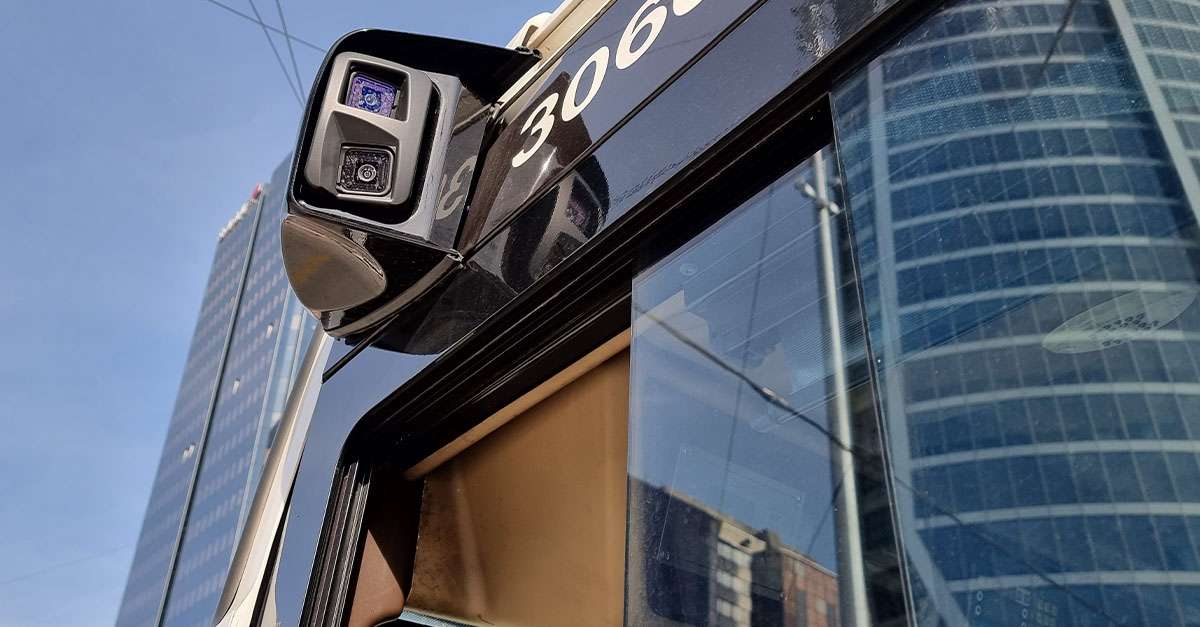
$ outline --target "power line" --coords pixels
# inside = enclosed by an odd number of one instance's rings
[[[132,548],[135,545],[129,544],[124,545],[104,550],[100,552],[57,563],[38,569],[21,574],[5,580],[0,580],[0,586],[5,586],[32,578],[55,570],[104,557]]]
[[[251,7],[254,13],[255,20],[261,27],[264,34],[282,72],[298,104],[303,108],[304,104],[299,92],[293,82],[291,76],[288,71],[264,21],[253,0],[248,0]]]
[[[283,35],[289,40],[301,44],[321,53],[327,52],[326,49],[298,37],[290,35],[270,25],[265,24],[250,15],[236,9],[224,3],[217,0],[202,0],[249,21],[258,24],[263,27],[278,34]]]
[[[275,0],[276,7],[283,31],[285,40],[293,70],[295,75],[297,87],[299,88],[302,97],[306,95],[302,80],[298,68],[291,39],[280,0]]]
[[[703,358],[741,381],[766,402],[808,425],[827,438],[831,445],[851,454],[858,463],[876,476],[884,479],[890,478],[893,483],[924,503],[938,514],[948,518],[962,531],[970,534],[1028,568],[1031,574],[1044,581],[1050,586],[1061,590],[1069,597],[1097,615],[1117,623],[1103,608],[1053,578],[1030,558],[1016,553],[1012,546],[1001,543],[993,535],[968,525],[956,511],[949,510],[940,503],[893,474],[868,451],[863,450],[838,438],[832,431],[792,406],[786,398],[768,387],[760,384],[750,376],[693,339],[656,314],[635,304],[633,311],[649,319],[681,343],[696,352]]]

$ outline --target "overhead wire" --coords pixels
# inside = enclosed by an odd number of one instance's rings
[[[275,0],[275,3],[283,32],[285,41],[298,88],[302,97],[307,95],[303,85],[295,55],[294,49],[280,0]]]
[[[827,427],[793,406],[786,398],[769,387],[761,384],[743,371],[676,328],[669,322],[650,310],[646,310],[635,303],[633,307],[635,313],[648,319],[683,345],[693,350],[705,360],[739,380],[750,390],[763,400],[804,423],[825,437],[832,446],[850,453],[864,470],[882,478],[888,477],[895,486],[903,489],[938,514],[951,520],[955,526],[1029,569],[1030,574],[1059,590],[1086,609],[1117,624],[1104,608],[1056,579],[1029,557],[1019,553],[1019,548],[1007,545],[990,533],[977,530],[963,520],[958,511],[948,509],[939,502],[894,474],[869,451],[842,440]]]
[[[255,20],[261,27],[280,69],[283,73],[290,89],[295,97],[298,104],[303,108],[304,104],[297,87],[293,83],[292,78],[285,65],[276,45],[253,0],[248,1],[254,13]]]
[[[72,559],[48,565],[34,570],[28,571],[0,581],[0,586],[5,586],[30,579],[59,569],[102,558],[133,548],[134,544],[127,544],[114,547]]]
[[[245,13],[218,0],[202,0],[209,3],[246,20],[257,24],[277,34],[285,36],[289,40],[305,46],[318,52],[325,53],[326,49],[313,43],[285,32],[273,26],[264,23],[250,15]]]

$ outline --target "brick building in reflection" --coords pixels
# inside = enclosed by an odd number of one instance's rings
[[[838,586],[836,574],[796,549],[783,543],[778,535],[769,530],[755,530],[688,497],[634,480],[630,487],[630,501],[640,504],[641,510],[630,533],[639,535],[641,542],[631,542],[631,547],[640,544],[650,550],[630,553],[631,588],[627,608],[627,624],[650,625],[710,625],[716,627],[768,626],[803,627],[833,627],[838,625]],[[634,585],[633,581],[652,581],[654,585]]]

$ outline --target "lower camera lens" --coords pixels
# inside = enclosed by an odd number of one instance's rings
[[[392,153],[386,149],[372,148],[348,147],[343,149],[338,181],[338,190],[344,193],[363,195],[380,196],[386,195],[391,189]]]
[[[375,180],[378,174],[376,167],[368,163],[359,166],[357,173],[357,180],[362,183],[369,184]]]

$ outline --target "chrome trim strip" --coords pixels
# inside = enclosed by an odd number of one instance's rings
[[[214,623],[222,627],[248,627],[254,623],[255,608],[267,576],[275,539],[284,520],[289,496],[299,468],[300,460],[319,393],[325,364],[333,343],[332,338],[318,328],[314,332],[281,420],[275,444],[271,450],[227,578]]]

